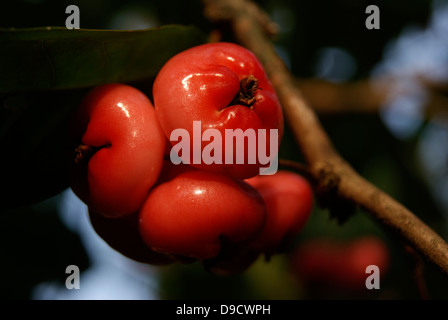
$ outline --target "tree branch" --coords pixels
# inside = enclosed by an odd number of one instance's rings
[[[396,232],[408,243],[443,271],[448,274],[448,244],[438,235],[409,210],[360,176],[336,151],[313,110],[303,98],[301,93],[298,89],[294,78],[276,52],[273,45],[264,29],[260,26],[257,7],[253,2],[237,0],[203,0],[205,7],[205,15],[211,22],[226,22],[230,24],[237,42],[251,50],[259,59],[263,65],[275,89],[284,110],[285,118],[293,133],[296,142],[303,154],[317,187],[323,190],[330,189],[340,197],[364,209],[374,217]]]
[[[386,103],[390,97],[391,89],[398,83],[399,79],[385,77],[374,82],[367,79],[349,83],[332,83],[327,81],[316,79],[296,79],[296,84],[311,107],[320,114],[345,113],[377,113]],[[448,119],[448,100],[440,90],[433,85],[420,80],[421,85],[427,90],[428,96],[425,102],[425,118],[430,119],[436,116],[440,118]]]
[[[315,79],[296,79],[296,84],[311,107],[319,113],[325,114],[349,112],[364,113],[377,113],[386,100],[387,96],[384,91],[375,90],[374,86],[368,81],[360,81],[352,83],[332,83],[327,81]]]

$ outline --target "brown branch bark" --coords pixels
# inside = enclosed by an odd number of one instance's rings
[[[380,80],[376,80],[375,84],[367,79],[349,83],[332,83],[327,81],[316,79],[296,79],[296,83],[299,89],[310,106],[320,114],[345,113],[365,113],[369,114],[376,113],[383,107],[389,98],[391,89],[396,85],[399,79],[389,78],[385,78]],[[428,120],[434,117],[448,119],[448,100],[437,88],[422,81],[421,84],[427,89],[428,97],[425,106],[425,116]]]
[[[295,84],[295,80],[283,62],[276,53],[274,47],[267,34],[259,22],[257,6],[248,0],[203,0],[205,5],[205,15],[212,22],[226,22],[230,24],[237,42],[251,50],[259,59],[263,65],[277,93],[283,108],[287,123],[292,130],[296,142],[303,154],[312,175],[319,189],[330,189],[340,197],[357,205],[400,235],[409,244],[443,271],[448,273],[448,244],[437,234],[415,215],[401,204],[360,176],[336,151],[313,110],[303,98],[301,93]]]
[[[360,81],[352,83],[332,83],[327,81],[315,79],[296,79],[296,83],[309,105],[319,113],[325,114],[350,112],[357,113],[377,113],[382,105],[385,103],[387,96],[385,91],[378,92],[369,81]]]

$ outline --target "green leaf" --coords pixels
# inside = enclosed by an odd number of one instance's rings
[[[71,152],[67,146],[68,123],[71,115],[91,87],[104,83],[114,82],[129,83],[141,90],[150,97],[152,81],[165,62],[175,54],[190,47],[203,43],[205,39],[198,30],[192,27],[171,25],[153,29],[134,31],[69,30],[63,28],[50,28],[11,30],[0,30],[0,145],[2,149],[0,159],[0,181],[2,190],[0,194],[1,210],[8,210],[18,206],[32,204],[48,198],[69,187],[68,163]]]
[[[132,82],[154,77],[166,61],[175,54],[192,46],[200,44],[205,40],[203,36],[195,27],[175,25],[135,31],[124,31],[73,29],[54,27],[31,29],[0,29],[0,94],[5,93],[88,87],[108,82]]]

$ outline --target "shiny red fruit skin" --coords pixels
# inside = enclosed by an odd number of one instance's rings
[[[242,244],[248,241],[260,232],[264,224],[265,216],[265,207],[261,196],[251,187],[242,181],[233,179],[222,174],[193,169],[191,168],[158,185],[152,190],[140,211],[140,232],[144,241],[152,250],[174,256],[181,256],[201,260],[217,257],[225,243]]]
[[[121,217],[137,211],[147,196],[148,191],[156,181],[161,170],[166,141],[156,118],[153,106],[147,97],[140,91],[130,86],[122,84],[107,84],[96,87],[88,93],[74,116],[71,129],[73,150],[81,144],[94,148],[94,152],[79,163],[71,162],[71,187],[81,200],[85,202],[92,210],[108,217]]]
[[[153,88],[154,103],[158,119],[168,140],[172,131],[179,128],[185,129],[189,132],[191,141],[193,136],[193,121],[201,121],[202,133],[206,129],[218,129],[221,133],[224,148],[225,144],[225,129],[253,129],[257,134],[259,129],[267,129],[268,137],[266,142],[269,142],[269,129],[278,129],[278,146],[283,135],[283,117],[281,107],[274,90],[261,64],[252,52],[238,45],[231,43],[209,43],[186,50],[178,54],[169,60],[160,71],[155,80]],[[245,159],[244,164],[225,164],[207,164],[191,165],[206,170],[223,172],[237,178],[249,178],[259,173],[260,163],[251,164]],[[251,107],[240,104],[228,106],[240,90],[240,80],[251,75],[260,81],[255,95],[256,101]],[[209,142],[204,142],[201,146],[202,150]],[[244,153],[247,158],[247,145]],[[172,146],[178,141],[171,141]],[[267,150],[269,150],[269,143],[267,143]],[[223,156],[226,150],[222,150]]]
[[[267,216],[265,226],[261,234],[254,242],[254,247],[267,254],[274,254],[282,245],[287,243],[303,229],[312,212],[314,203],[313,192],[312,188],[308,181],[300,175],[289,171],[281,170],[273,175],[261,175],[245,180],[251,185],[260,193],[264,200],[267,208]]]

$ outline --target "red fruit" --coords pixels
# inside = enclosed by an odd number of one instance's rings
[[[363,237],[352,243],[347,250],[347,259],[346,263],[349,268],[344,268],[345,274],[343,278],[347,279],[347,286],[355,289],[360,287],[365,288],[365,283],[366,279],[370,273],[366,274],[366,267],[370,265],[375,265],[380,269],[380,274],[384,275],[388,272],[390,258],[388,248],[379,238],[369,237]]]
[[[93,210],[104,216],[111,217],[120,217],[137,211],[145,200],[149,190],[156,181],[161,170],[165,146],[165,138],[156,118],[152,104],[145,95],[138,90],[130,86],[121,84],[108,84],[94,88],[84,99],[73,120],[72,132],[73,150],[77,146],[78,157],[72,162],[71,185],[74,192]]]
[[[225,129],[233,130],[240,129],[245,132],[250,128],[255,133],[256,141],[262,141],[258,129],[266,129],[267,134],[265,144],[268,155],[272,158],[277,155],[277,150],[270,154],[270,129],[278,130],[277,149],[283,133],[283,121],[282,110],[273,88],[266,75],[261,64],[251,52],[240,46],[230,43],[211,43],[192,48],[178,54],[169,60],[160,71],[155,80],[153,88],[154,103],[158,119],[167,138],[171,140],[170,135],[175,129],[184,129],[188,131],[190,139],[189,144],[190,156],[182,155],[182,159],[199,168],[212,171],[223,172],[237,178],[249,178],[259,173],[260,167],[269,166],[257,157],[255,164],[249,164],[248,153],[248,143],[243,147],[239,148],[225,149],[226,143],[232,143],[231,139],[225,139]],[[196,164],[193,155],[198,150],[202,156],[205,147],[210,147],[211,142],[204,141],[193,132],[193,121],[201,121],[201,129],[199,135],[207,129],[214,129],[219,132],[222,139],[221,148],[215,148],[211,155],[218,155],[222,160],[222,164],[213,163],[209,164],[200,156]],[[244,164],[236,164],[236,152],[245,152]],[[233,163],[226,162],[225,153],[233,152]],[[195,136],[200,139],[197,146],[193,141]],[[171,141],[171,145],[177,145],[181,141]],[[252,140],[252,147],[257,147]]]
[[[150,250],[143,241],[140,235],[138,225],[138,214],[136,213],[121,218],[111,219],[100,215],[89,210],[89,215],[92,226],[98,235],[112,248],[130,259],[140,262],[155,265],[165,265],[175,262],[172,258],[157,252]]]
[[[140,232],[144,241],[152,250],[174,256],[182,256],[202,260],[216,257],[225,243],[242,244],[254,237],[263,227],[265,216],[265,208],[261,196],[251,187],[242,181],[236,180],[221,174],[189,169],[156,186],[150,193],[140,212]]]
[[[253,247],[258,249],[264,253],[271,254],[275,253],[282,245],[287,243],[302,230],[308,220],[313,208],[313,191],[307,180],[301,176],[293,172],[285,171],[279,171],[273,175],[262,175],[246,180],[246,182],[253,186],[261,195],[266,203],[267,213],[266,223],[262,233],[254,242]]]
[[[365,236],[348,242],[344,242],[336,240],[324,239],[313,240],[306,242],[299,246],[292,256],[292,270],[303,282],[322,288],[330,288],[348,291],[349,292],[361,292],[367,290],[365,282],[370,273],[366,273],[366,268],[370,265],[378,266],[381,278],[388,272],[390,257],[388,248],[384,242],[379,238],[371,236]]]

